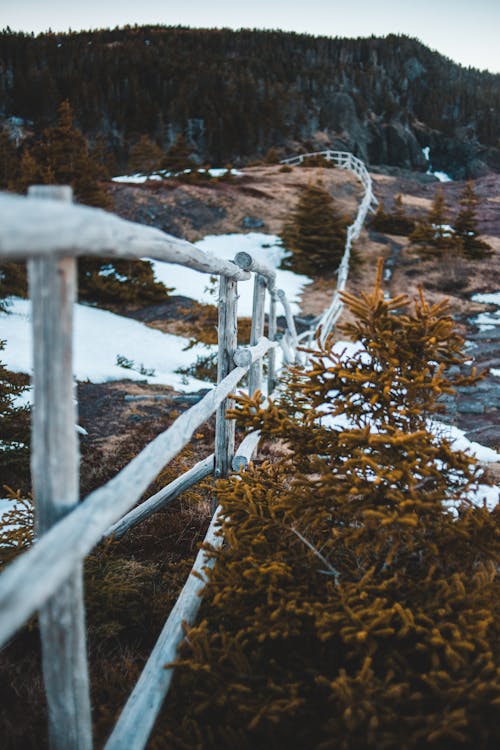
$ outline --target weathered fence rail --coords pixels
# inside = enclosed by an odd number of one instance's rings
[[[111,536],[118,537],[208,475],[220,477],[245,468],[258,446],[259,433],[248,434],[236,451],[234,423],[225,417],[232,402],[229,397],[247,373],[250,393],[263,389],[263,358],[268,360],[267,394],[272,394],[279,380],[275,355],[280,346],[285,364],[299,362],[299,339],[286,293],[276,288],[276,271],[240,252],[231,263],[156,229],[131,223],[103,211],[73,204],[68,187],[39,186],[31,188],[27,197],[0,194],[0,259],[28,260],[30,294],[33,303],[34,397],[32,468],[37,537],[32,547],[13,561],[0,576],[0,648],[32,614],[39,610],[45,688],[49,711],[49,737],[52,750],[92,750],[92,741],[82,577],[83,560],[98,543]],[[178,264],[219,277],[218,384],[145,447],[123,470],[80,502],[78,496],[78,450],[76,441],[72,367],[72,310],[75,297],[75,259],[81,255],[133,258],[147,257]],[[137,750],[144,747],[171,681],[172,671],[162,667],[174,658],[183,633],[182,622],[193,623],[200,603],[198,575],[206,564],[205,553],[199,552],[192,571],[105,747],[109,750]],[[216,417],[215,451],[151,497],[134,507],[161,470],[184,448],[195,431],[215,413]],[[346,284],[351,243],[359,234],[367,211],[374,203],[370,177],[362,162],[346,152],[320,152],[339,166],[354,172],[366,188],[355,222],[348,228],[346,250],[339,269],[339,288]],[[254,278],[254,294],[250,345],[237,347],[237,286]],[[330,330],[338,316],[338,293],[330,308],[318,322]],[[287,326],[285,335],[278,340],[276,329],[277,303],[282,303]],[[214,535],[217,513],[216,509],[205,540],[219,545],[222,540]],[[299,163],[312,154],[287,159],[285,163]],[[267,302],[268,338],[264,336]]]
[[[378,202],[374,194],[371,177],[364,163],[359,159],[349,152],[326,150],[324,151],[297,155],[283,160],[282,164],[299,165],[311,158],[322,157],[327,161],[331,161],[339,168],[349,170],[354,173],[364,187],[364,196],[360,204],[354,221],[347,229],[345,249],[337,273],[337,287],[330,306],[315,321],[317,327],[321,326],[321,338],[323,342],[332,330],[342,313],[343,305],[339,294],[345,290],[349,271],[349,263],[352,244],[359,236],[368,212],[375,209]],[[313,331],[303,333],[301,338],[308,338],[311,344]]]

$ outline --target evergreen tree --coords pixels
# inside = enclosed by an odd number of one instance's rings
[[[84,258],[79,260],[79,295],[82,300],[95,301],[105,305],[122,304],[129,306],[138,306],[164,302],[168,294],[173,289],[165,287],[163,283],[155,280],[153,268],[150,262],[112,258],[113,259],[100,259]]]
[[[477,475],[474,458],[454,449],[446,437],[429,432],[427,415],[439,409],[438,396],[465,381],[445,375],[447,366],[465,359],[444,302],[430,306],[421,295],[412,310],[406,297],[384,300],[380,273],[374,293],[343,297],[355,321],[342,330],[360,342],[358,352],[349,358],[333,351],[333,337],[313,355],[310,369],[295,371],[289,391],[263,410],[259,398],[238,397],[237,421],[248,430],[260,429],[264,439],[287,447],[278,460],[257,465],[217,484],[221,533],[227,543],[207,552],[214,565],[207,572],[203,618],[190,630],[180,651],[174,691],[159,723],[157,746],[220,748],[323,748],[404,750],[439,749],[490,750],[500,739],[495,707],[500,699],[500,684],[495,655],[498,643],[499,583],[497,569],[500,552],[496,514],[471,505],[467,497]]]
[[[4,130],[0,134],[0,188],[16,189],[22,178],[23,171],[28,184],[34,183],[39,172],[38,167],[28,153],[19,160],[16,149]],[[0,312],[6,308],[1,301],[11,295],[25,297],[27,293],[27,282],[25,264],[21,263],[7,262],[0,264]]]
[[[45,182],[51,182],[51,176],[44,171],[34,156],[30,148],[26,145],[22,151],[18,174],[12,184],[12,188],[17,192],[26,193],[30,185],[39,184],[45,184]]]
[[[5,309],[2,305],[2,300],[11,295],[23,297],[27,297],[27,281],[25,263],[7,262],[0,265],[0,311]]]
[[[101,180],[109,180],[116,173],[117,167],[116,160],[112,151],[104,135],[101,134],[97,136],[90,151],[91,157],[98,169],[98,175]]]
[[[72,186],[76,200],[91,206],[107,208],[111,207],[111,201],[99,184],[101,169],[89,152],[89,147],[86,139],[80,131],[74,125],[74,112],[68,100],[61,102],[58,113],[58,123],[44,130],[40,141],[35,148],[35,157],[50,176],[43,179],[44,183],[66,184]]]
[[[16,147],[11,140],[6,130],[0,131],[0,189],[7,189],[16,181],[19,171],[19,161]]]
[[[373,217],[371,221],[371,226],[376,230],[381,232],[385,231],[385,226],[389,216],[385,210],[385,206],[384,202],[381,197],[378,202],[377,210]]]
[[[269,148],[265,156],[264,160],[266,164],[274,165],[279,163],[279,158],[278,153],[276,147],[272,146],[274,147]]]
[[[310,185],[303,189],[296,207],[291,216],[282,229],[281,236],[285,248],[291,252],[290,256],[284,260],[283,267],[291,269],[297,273],[314,275],[325,273],[330,274],[335,272],[344,252],[346,237],[346,219],[337,213],[333,197],[320,184]]]
[[[371,222],[371,226],[376,230],[382,232],[399,235],[409,235],[415,228],[415,222],[406,215],[403,202],[401,195],[397,195],[394,200],[394,207],[391,213],[385,212],[383,201],[380,201],[376,212]]]
[[[457,216],[454,227],[456,235],[461,238],[464,255],[471,259],[481,259],[491,255],[492,251],[491,246],[485,241],[480,239],[477,222],[476,211],[478,200],[477,196],[474,191],[472,182],[467,182],[460,199],[460,203],[461,207]]]
[[[60,105],[57,125],[44,129],[40,141],[30,150],[24,149],[18,188],[25,189],[32,183],[72,185],[76,200],[94,207],[109,208],[112,202],[100,185],[100,180],[105,173],[105,167],[92,156],[86,139],[74,124],[74,114],[69,102],[65,101]],[[79,258],[78,267],[78,283],[80,299],[108,304],[121,303],[136,305],[163,301],[168,291],[163,284],[155,281],[151,264],[144,261],[129,261],[120,259],[92,258]]]
[[[25,193],[30,185],[38,184],[52,181],[50,170],[44,169],[34,157],[29,147],[25,144],[17,169],[8,183],[8,188],[18,192]],[[6,262],[0,265],[0,299],[11,295],[27,297],[27,276],[25,263]]]
[[[27,389],[27,376],[9,371],[0,360],[0,489],[4,494],[6,485],[28,492],[30,480],[29,472],[30,412],[28,407],[14,407],[14,399]],[[24,264],[9,262],[0,264],[0,313],[8,313],[6,297],[13,295],[26,296],[27,288],[26,273]],[[19,178],[19,162],[16,150],[5,131],[0,132],[0,188],[11,187]],[[5,347],[5,341],[0,339],[0,353]]]
[[[448,222],[448,211],[442,190],[437,190],[430,210],[425,220],[417,223],[409,238],[410,242],[423,258],[444,257],[450,258],[460,252],[462,248],[460,239]]]
[[[131,148],[128,165],[129,172],[138,172],[144,174],[148,174],[161,168],[165,158],[165,153],[157,144],[146,135],[142,135],[138,142]]]
[[[193,149],[182,132],[177,137],[175,142],[167,152],[163,160],[162,167],[166,170],[174,174],[180,172],[193,166],[192,155]]]
[[[29,491],[30,485],[29,462],[30,430],[30,407],[15,407],[14,400],[25,391],[28,385],[28,379],[25,375],[12,372],[0,361],[0,492],[7,485],[25,492]],[[26,277],[24,266],[14,263],[6,263],[0,266],[0,313],[8,315],[8,302],[5,298],[14,293],[20,294],[25,291]],[[6,340],[0,340],[0,352],[5,349]]]
[[[11,372],[0,360],[0,490],[4,490],[6,485],[26,492],[29,491],[30,477],[29,473],[30,419],[30,411],[29,407],[14,406],[15,399],[27,389],[27,375]],[[0,353],[5,347],[5,341],[0,340]],[[0,309],[5,311],[5,306],[0,300]]]

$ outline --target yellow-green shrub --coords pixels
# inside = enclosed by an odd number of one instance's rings
[[[151,747],[194,748],[289,748],[407,750],[498,747],[500,732],[496,718],[500,704],[498,642],[499,585],[496,570],[500,555],[497,515],[465,501],[477,477],[474,460],[428,430],[427,417],[437,409],[437,397],[463,380],[446,376],[446,367],[464,360],[444,304],[428,306],[422,294],[410,314],[406,298],[384,301],[379,282],[373,294],[344,299],[357,320],[344,330],[362,341],[365,350],[347,361],[333,353],[331,340],[314,356],[309,371],[293,373],[288,392],[264,411],[258,399],[239,398],[238,422],[287,447],[278,463],[267,463],[217,484],[225,546],[211,553],[217,562],[209,577],[201,622],[190,630],[181,651],[175,686]],[[352,425],[344,429],[323,423],[325,416],[345,413]]]

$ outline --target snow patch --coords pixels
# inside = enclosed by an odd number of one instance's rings
[[[441,182],[449,182],[453,181],[451,177],[446,173],[441,171],[435,171],[432,169],[432,165],[430,161],[430,146],[426,146],[421,149],[428,163],[428,168],[426,173],[434,176]]]
[[[216,178],[224,175],[228,173],[233,176],[243,176],[244,173],[241,171],[233,169],[219,168],[209,168],[208,170],[198,169],[198,172],[201,173],[208,172],[211,176]]]
[[[110,312],[79,304],[75,306],[74,375],[79,381],[103,382],[126,379],[169,385],[180,391],[190,391],[206,387],[207,383],[195,378],[186,378],[176,373],[176,369],[189,367],[200,356],[205,356],[216,348],[200,344],[187,351],[183,351],[189,340],[150,328],[139,322]],[[12,297],[8,313],[0,313],[2,333],[7,342],[1,358],[9,370],[32,373],[32,352],[31,305],[30,301]],[[121,368],[117,363],[117,357],[123,357],[132,362],[137,369]],[[30,402],[29,394],[25,393],[15,404]]]
[[[493,330],[500,322],[500,313],[496,315],[489,315],[485,313],[474,318],[474,323],[479,326],[480,330]]]
[[[181,172],[170,172],[162,170],[146,174],[142,173],[136,173],[129,175],[124,175],[112,177],[111,180],[118,183],[143,184],[148,181],[160,181],[166,178],[174,177],[183,174],[188,174],[192,172],[192,169],[186,169]],[[245,173],[234,169],[218,168],[210,168],[207,170],[200,168],[195,171],[205,174],[207,173],[212,177],[219,178],[227,174],[238,177]]]
[[[138,184],[142,184],[148,181],[159,181],[163,179],[163,177],[157,174],[149,174],[147,175],[139,173],[134,173],[136,174],[112,177],[113,182],[121,183]]]
[[[489,312],[484,312],[472,318],[471,322],[479,327],[480,331],[485,331],[492,330],[500,324],[500,292],[494,292],[492,293],[479,293],[472,295],[471,300],[478,303],[497,305],[499,309]]]
[[[434,171],[430,173],[433,174],[441,183],[449,182],[453,181],[451,177],[446,173],[441,171]]]
[[[490,511],[494,510],[500,501],[500,488],[494,486],[483,484],[479,484],[476,488],[472,490],[467,494],[467,498],[475,505],[481,507],[484,505]]]
[[[487,304],[494,304],[500,306],[500,291],[490,293],[479,293],[472,295],[471,300],[477,302]]]
[[[454,450],[467,452],[475,457],[478,461],[486,463],[500,461],[500,454],[494,450],[478,443],[468,440],[465,435],[465,432],[454,426],[435,420],[430,420],[428,426],[432,433],[446,438],[451,443]]]

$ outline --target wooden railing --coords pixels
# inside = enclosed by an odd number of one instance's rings
[[[338,168],[348,170],[354,173],[364,187],[364,196],[360,204],[354,221],[347,229],[345,250],[337,271],[337,286],[330,306],[311,325],[311,331],[303,333],[301,339],[308,338],[311,345],[314,330],[321,325],[321,341],[324,342],[338,320],[342,312],[343,306],[340,293],[345,290],[348,278],[350,257],[352,244],[359,236],[368,212],[375,210],[378,202],[373,192],[371,177],[364,163],[358,158],[349,152],[329,150],[324,151],[302,154],[284,159],[281,163],[296,167],[311,158],[322,157],[327,161],[333,162]]]
[[[73,204],[70,187],[34,186],[26,197],[0,194],[0,259],[27,260],[33,324],[34,366],[34,401],[32,435],[32,473],[37,539],[31,548],[13,561],[0,576],[0,647],[5,644],[35,611],[39,612],[44,682],[48,705],[50,746],[54,750],[91,750],[92,740],[82,576],[83,560],[105,537],[117,537],[210,474],[220,477],[245,468],[258,445],[259,433],[249,434],[235,451],[235,423],[224,417],[232,402],[229,397],[247,373],[249,393],[261,390],[271,394],[280,380],[275,355],[279,348],[284,364],[297,361],[299,340],[287,296],[276,287],[276,272],[245,253],[238,253],[233,261],[224,260],[153,228],[131,223],[103,211]],[[76,288],[76,259],[79,255],[133,258],[149,258],[178,264],[219,277],[218,385],[146,446],[125,468],[106,484],[78,502],[78,454],[72,359],[72,319]],[[183,633],[182,622],[193,623],[200,604],[199,577],[207,563],[202,550],[106,745],[107,750],[144,748],[171,681],[173,671],[163,666],[173,660]],[[159,472],[183,449],[197,429],[216,413],[215,452],[138,506],[134,507]],[[254,290],[250,345],[237,348],[237,284],[248,283],[253,278]],[[347,254],[374,199],[368,175],[367,190],[353,227],[349,227]],[[365,166],[349,154],[342,155],[340,166],[351,169],[365,182]],[[281,302],[287,326],[285,336],[277,338],[277,304]],[[205,540],[217,545],[222,541],[215,533],[218,512],[216,508]],[[267,357],[267,387],[263,387],[263,357]],[[268,338],[264,337],[266,302],[268,311]],[[338,283],[348,272],[341,269]]]

